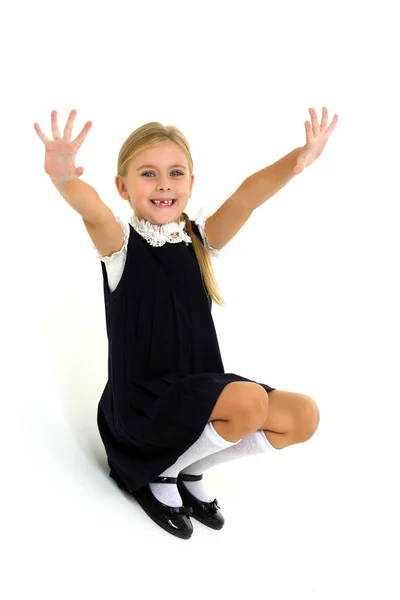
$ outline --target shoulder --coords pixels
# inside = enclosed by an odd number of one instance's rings
[[[115,219],[118,223],[122,229],[124,238],[122,246],[120,249],[109,256],[103,256],[94,245],[93,248],[96,252],[96,257],[103,262],[108,266],[113,266],[125,262],[126,258],[129,239],[131,230],[129,221],[117,215],[114,215]]]
[[[207,211],[203,205],[198,212],[195,218],[192,222],[192,227],[196,234],[201,240],[207,250],[211,256],[219,258],[220,254],[218,250],[210,246],[207,236],[206,231],[206,222],[208,218],[212,213],[211,211]]]

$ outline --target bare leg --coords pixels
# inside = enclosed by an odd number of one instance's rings
[[[313,399],[308,396],[302,394],[278,390],[268,391],[268,414],[266,419],[260,428],[274,447],[280,449],[290,445],[306,441],[312,437],[318,427],[319,421],[319,411],[317,406]]]

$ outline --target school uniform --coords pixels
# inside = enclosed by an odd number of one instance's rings
[[[97,256],[101,261],[108,342],[108,379],[99,403],[97,420],[99,431],[107,454],[109,465],[131,493],[151,482],[182,455],[202,434],[220,394],[229,382],[255,381],[233,373],[225,373],[212,314],[212,301],[204,288],[199,267],[190,238],[183,229],[183,222],[159,226],[141,221],[133,214],[127,222],[116,216],[124,231],[124,244],[122,249],[109,257]],[[209,246],[204,229],[206,214],[202,209],[196,219],[191,221],[194,232],[212,256],[219,256],[219,252]],[[261,383],[267,392],[276,389]]]

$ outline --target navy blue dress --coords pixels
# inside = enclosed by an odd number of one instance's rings
[[[159,247],[153,247],[131,225],[126,262],[122,276],[115,290],[110,293],[105,265],[101,262],[103,277],[108,345],[108,380],[99,403],[97,419],[99,431],[106,450],[109,466],[113,468],[130,491],[134,491],[152,481],[182,455],[201,435],[219,396],[229,382],[254,381],[232,373],[225,373],[211,311],[212,302],[203,285],[199,265],[191,243],[167,243]],[[203,244],[197,225],[192,221],[193,230]],[[268,391],[275,389],[265,384],[260,384]]]

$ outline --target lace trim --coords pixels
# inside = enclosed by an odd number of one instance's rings
[[[157,247],[164,245],[166,242],[171,243],[178,243],[184,241],[187,245],[192,242],[191,238],[184,230],[184,221],[177,223],[170,223],[162,226],[156,225],[144,220],[139,220],[134,214],[129,218],[129,222],[125,221],[117,215],[114,215],[116,220],[123,229],[124,237],[124,241],[121,249],[110,256],[102,256],[94,245],[92,246],[96,253],[96,257],[107,265],[112,266],[125,263],[130,232],[129,223],[152,246]],[[206,213],[205,209],[202,207],[194,220],[199,229],[205,247],[212,257],[220,258],[220,252],[210,246],[205,230],[205,222],[211,213]]]
[[[134,213],[130,219],[130,223],[134,228],[151,246],[156,247],[162,246],[166,243],[179,243],[184,241],[187,245],[193,242],[184,229],[185,225],[185,221],[183,220],[178,223],[173,222],[162,225],[157,225],[143,219],[139,220]]]
[[[113,265],[125,263],[126,259],[127,249],[130,231],[129,224],[118,216],[114,215],[116,220],[121,226],[123,230],[124,234],[124,241],[121,250],[114,253],[110,256],[103,256],[97,249],[93,244],[93,248],[96,252],[96,257],[102,261],[107,265]]]
[[[203,240],[205,246],[211,256],[218,258],[220,258],[220,252],[210,246],[205,230],[205,223],[207,219],[213,213],[206,213],[205,208],[202,206],[196,217],[195,222],[198,227]]]

